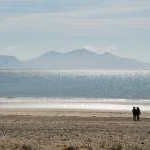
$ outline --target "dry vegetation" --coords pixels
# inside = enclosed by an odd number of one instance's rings
[[[131,118],[122,118],[114,117],[109,118],[99,117],[82,117],[64,116],[66,117],[60,116],[9,116],[11,115],[5,116],[0,115],[0,150],[125,150],[150,150],[150,119],[143,119],[139,122],[133,122]]]

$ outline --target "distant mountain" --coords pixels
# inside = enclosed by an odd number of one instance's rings
[[[98,54],[90,51],[86,49],[78,49],[69,52],[63,53],[61,53],[53,51],[48,52],[36,58],[23,62],[23,66],[26,67],[47,67],[53,69],[148,69],[150,68],[150,64],[141,62],[136,60],[126,58],[122,57],[119,57],[110,53]]]
[[[0,67],[14,67],[19,65],[20,63],[20,62],[16,57],[12,56],[6,56],[0,55]]]
[[[0,55],[0,67],[3,68],[7,67],[11,68],[12,67],[35,68],[42,68],[44,67],[52,69],[150,69],[150,64],[148,63],[141,62],[133,59],[123,58],[125,57],[119,57],[110,53],[98,54],[90,51],[86,49],[77,49],[72,51],[64,53],[54,52],[56,51],[50,51],[36,58],[21,62],[15,57],[13,56],[6,56]]]

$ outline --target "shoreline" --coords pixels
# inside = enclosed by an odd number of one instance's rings
[[[49,111],[53,111],[57,110],[62,111],[93,111],[110,112],[108,111],[115,112],[123,112],[128,113],[132,111],[133,106],[138,106],[141,110],[142,113],[150,113],[150,100],[135,100],[115,99],[78,99],[80,98],[72,99],[64,99],[44,98],[0,98],[0,110],[8,110],[6,111],[13,110],[27,110],[34,111],[38,110]]]
[[[118,111],[104,111],[98,110],[100,111],[94,110],[70,110],[52,109],[0,109],[0,116],[34,116],[41,117],[39,116],[56,117],[85,117],[92,118],[90,117],[103,118],[112,118],[110,117],[119,118],[130,118],[132,121],[132,112]],[[141,113],[140,118],[144,119],[145,118],[150,118],[150,112],[142,112],[142,115]]]

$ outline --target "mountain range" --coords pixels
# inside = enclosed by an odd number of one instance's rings
[[[60,69],[148,69],[150,68],[150,64],[148,63],[141,62],[136,60],[122,57],[117,56],[107,52],[102,54],[98,54],[90,51],[86,49],[77,49],[72,51],[64,53],[54,52],[56,51],[50,51],[40,56],[29,60],[23,61],[19,61],[16,57],[12,56],[0,56],[0,67],[14,67],[33,68],[41,68]]]

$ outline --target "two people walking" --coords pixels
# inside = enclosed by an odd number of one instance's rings
[[[133,107],[132,111],[133,115],[133,120],[135,121],[139,121],[141,112],[139,108],[140,107]]]

